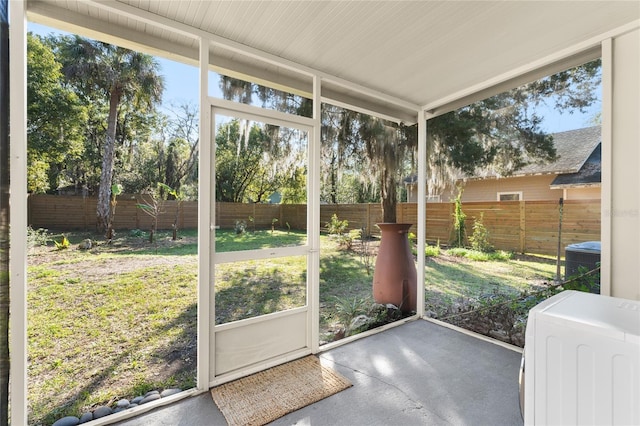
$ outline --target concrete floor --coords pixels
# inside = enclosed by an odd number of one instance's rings
[[[350,380],[353,387],[276,420],[272,425],[518,425],[523,424],[519,409],[518,372],[521,356],[518,352],[442,326],[426,320],[417,320],[319,354],[323,365],[330,366]],[[152,425],[187,425],[191,426],[226,425],[226,421],[213,402],[210,395],[206,393],[156,410],[118,424],[129,426]]]

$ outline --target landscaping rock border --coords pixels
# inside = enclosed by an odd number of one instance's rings
[[[91,411],[83,413],[80,417],[72,416],[67,416],[59,419],[51,426],[75,426],[81,424],[119,412],[163,398],[182,392],[181,388],[168,388],[161,392],[157,390],[149,391],[144,395],[140,395],[130,400],[124,398],[117,401],[114,407],[104,406],[99,406]]]

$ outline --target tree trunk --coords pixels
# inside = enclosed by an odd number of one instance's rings
[[[10,301],[9,270],[9,144],[9,57],[8,41],[9,37],[8,18],[8,0],[0,0],[0,426],[8,425],[10,359],[9,354],[9,323]]]
[[[331,191],[330,189],[331,204],[337,204],[337,167],[335,163],[337,161],[335,153],[332,153],[332,156],[330,166],[331,170],[330,175],[330,185]]]
[[[381,198],[383,213],[383,223],[396,223],[397,219],[396,211],[397,201],[397,194],[395,176],[395,170],[391,170],[388,168],[383,168],[380,173],[381,175]]]
[[[114,85],[111,91],[109,103],[109,111],[107,133],[104,148],[101,174],[97,206],[97,231],[104,234],[110,230],[111,209],[110,206],[111,190],[115,152],[116,122],[117,124],[117,111],[121,96],[121,92],[120,88]]]

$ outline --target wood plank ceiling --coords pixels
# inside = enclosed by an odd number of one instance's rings
[[[324,74],[348,81],[404,102],[405,109],[437,105],[452,95],[534,62],[612,30],[640,19],[640,1],[289,1],[184,1],[124,0],[105,2],[62,0],[28,0],[29,19],[105,39],[184,61],[194,61],[197,57],[198,39],[151,23],[166,19],[211,34],[236,46],[247,47]],[[284,67],[271,63],[259,63],[255,57],[218,45],[214,52],[222,68],[236,68],[247,73],[261,74],[303,91],[309,88],[309,77],[297,75]],[[336,84],[333,91],[347,91]]]

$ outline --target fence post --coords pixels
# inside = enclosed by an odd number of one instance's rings
[[[140,211],[141,209],[137,207],[137,200],[136,198],[136,202],[135,217],[136,229],[142,229],[140,222]]]
[[[557,249],[556,262],[556,278],[555,282],[557,283],[561,282],[561,263],[560,259],[561,255],[562,230],[563,212],[564,207],[563,204],[563,200],[562,196],[559,200],[559,212],[558,235]]]
[[[447,231],[447,245],[449,245],[452,241],[452,236],[454,231],[453,226],[453,220],[452,220],[455,209],[455,203],[450,201],[449,206],[448,222]]]
[[[255,219],[253,221],[253,225],[254,231],[255,231],[257,223],[256,208],[256,203],[252,203],[252,210],[253,216],[251,216]],[[219,222],[216,224],[220,225]]]
[[[184,229],[184,204],[185,203],[181,202],[179,204],[179,213],[180,229]]]
[[[371,220],[370,215],[371,215],[370,208],[370,203],[367,203],[366,206],[365,225],[367,237],[370,237],[371,235],[371,229],[370,224]]]
[[[520,227],[519,238],[520,236],[520,252],[524,255],[526,248],[526,232],[525,201],[520,199],[519,205]]]

